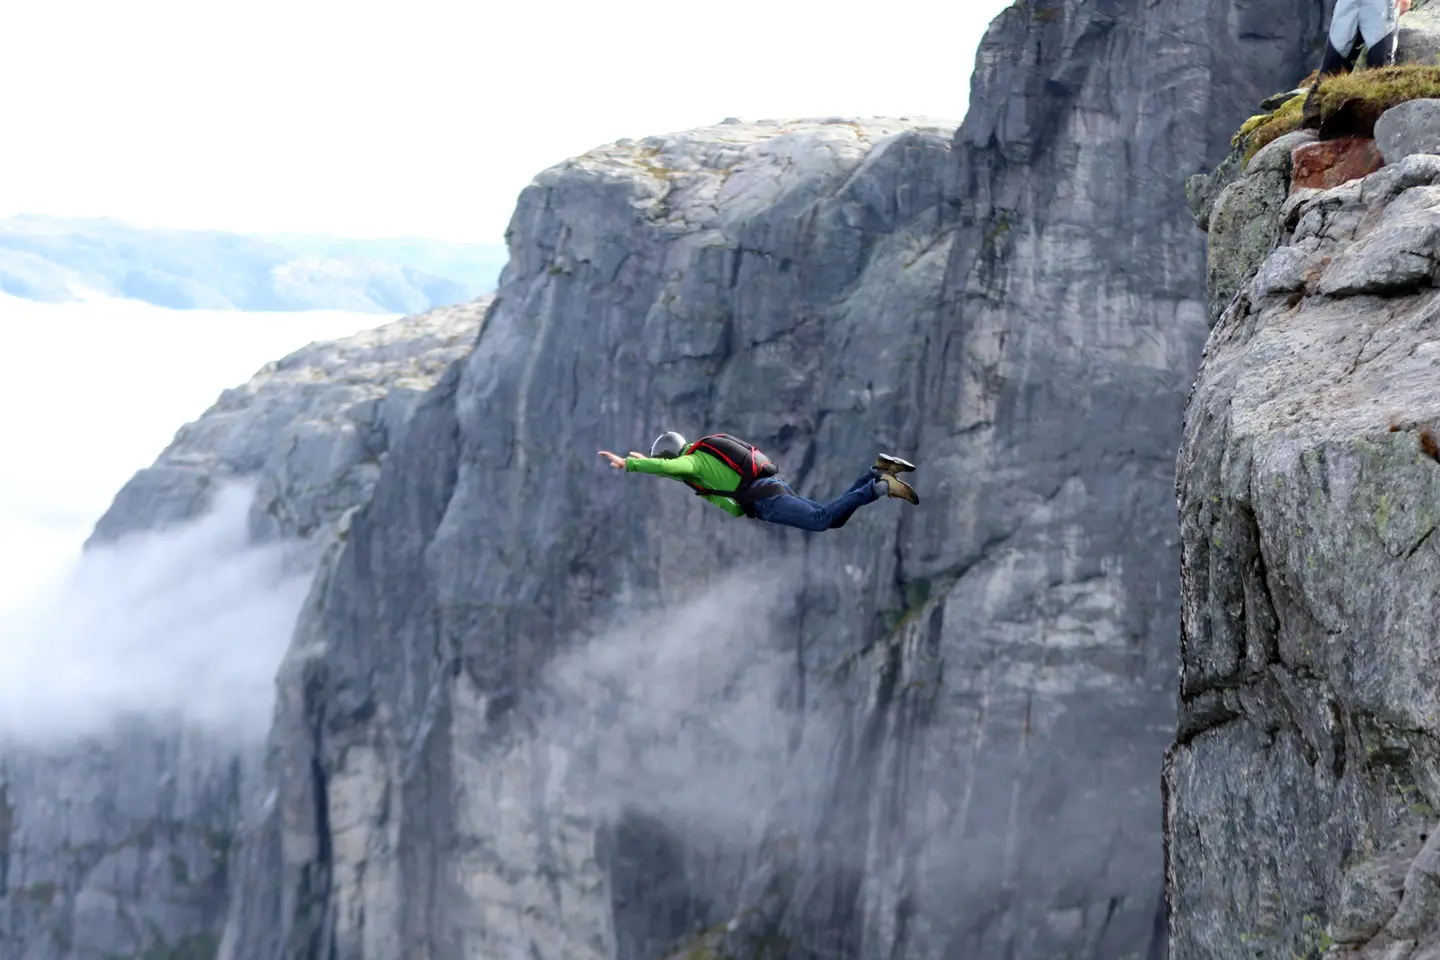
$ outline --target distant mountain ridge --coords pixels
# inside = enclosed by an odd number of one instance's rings
[[[215,231],[148,229],[109,219],[73,219],[24,215],[0,220],[0,291],[26,299],[51,302],[70,301],[86,291],[139,300],[173,309],[227,309],[281,311],[327,309],[410,314],[469,300],[495,288],[508,253],[503,245],[433,241],[417,238],[359,239],[312,235],[249,235]]]

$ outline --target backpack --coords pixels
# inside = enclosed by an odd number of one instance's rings
[[[686,448],[685,456],[700,450],[719,458],[740,475],[740,488],[746,487],[756,479],[772,476],[778,472],[776,465],[764,454],[752,445],[728,434],[715,434],[700,438]]]
[[[755,500],[774,496],[785,491],[778,485],[767,485],[758,491],[749,491],[750,485],[757,480],[773,476],[778,473],[778,467],[764,454],[751,444],[727,434],[713,434],[696,440],[685,449],[684,456],[701,451],[718,458],[739,474],[740,480],[735,491],[719,491],[706,489],[697,483],[690,484],[699,496],[720,496],[735,500],[744,510],[747,516],[754,516],[751,508]]]

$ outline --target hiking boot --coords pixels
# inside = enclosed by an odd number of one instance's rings
[[[886,454],[879,454],[873,469],[883,474],[894,475],[904,472],[915,470],[915,466],[908,461]]]
[[[879,482],[884,484],[887,488],[888,496],[903,499],[912,504],[918,506],[919,502],[918,495],[909,485],[892,474],[886,474]]]

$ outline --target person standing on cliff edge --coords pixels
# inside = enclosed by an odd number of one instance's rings
[[[1326,47],[1319,72],[1320,78],[1353,70],[1362,46],[1367,46],[1366,65],[1372,68],[1392,65],[1395,60],[1398,36],[1398,18],[1409,11],[1412,0],[1335,0]]]
[[[689,444],[681,434],[669,431],[654,440],[649,457],[632,451],[627,458],[602,449],[599,453],[615,470],[660,475],[684,482],[700,496],[734,516],[742,516],[814,532],[841,528],[858,508],[888,495],[918,505],[919,499],[914,490],[896,475],[916,468],[906,460],[884,454],[839,497],[823,504],[795,494],[771,460],[752,445],[727,434],[709,435]]]

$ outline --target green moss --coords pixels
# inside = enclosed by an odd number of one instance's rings
[[[903,589],[904,597],[904,608],[900,610],[892,610],[887,616],[887,630],[892,636],[924,610],[935,592],[933,583],[927,578],[920,578],[906,582]]]
[[[1243,162],[1246,166],[1261,149],[1280,137],[1299,130],[1303,121],[1304,94],[1287,101],[1270,114],[1258,115],[1249,119],[1232,140],[1232,146],[1244,149]]]
[[[722,941],[727,925],[721,922],[701,932],[680,950],[678,955],[681,960],[730,960],[722,951]]]
[[[720,924],[702,933],[676,955],[679,960],[738,960],[723,950],[723,941],[726,925]],[[771,926],[747,941],[745,960],[779,960],[787,955],[791,945],[790,940]]]
[[[1016,0],[1011,8],[1023,16],[1027,16],[1035,22],[1045,24],[1060,21],[1063,11],[1060,3],[1050,3],[1043,6],[1037,3],[1031,3],[1024,0]]]
[[[993,245],[1002,239],[1012,229],[1012,224],[1009,218],[1008,212],[1001,211],[996,216],[988,228],[984,238],[987,245]]]
[[[650,175],[658,179],[667,180],[672,180],[679,176],[683,176],[685,172],[675,168],[671,168],[648,163],[642,161],[640,164]]]
[[[1388,109],[1413,99],[1440,97],[1440,67],[1408,64],[1374,69],[1363,69],[1326,78],[1315,92],[1316,114],[1322,127],[1334,124],[1339,135],[1367,137],[1372,136],[1375,122]],[[1264,146],[1284,135],[1300,129],[1304,120],[1304,94],[1289,99],[1272,113],[1253,116],[1245,122],[1232,140],[1232,145],[1238,149],[1243,147],[1246,164]],[[1300,86],[1308,89],[1314,79],[1314,74]]]
[[[1315,915],[1305,914],[1302,920],[1303,931],[1300,944],[1301,952],[1293,954],[1294,960],[1317,960],[1336,944],[1322,922]]]
[[[1413,64],[1357,71],[1328,78],[1321,84],[1316,94],[1319,111],[1322,117],[1330,116],[1350,104],[1357,104],[1366,108],[1376,120],[1381,113],[1401,103],[1416,99],[1440,96],[1440,67]]]

